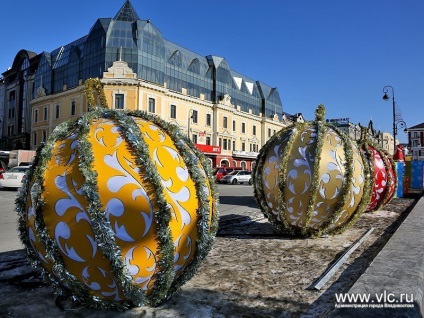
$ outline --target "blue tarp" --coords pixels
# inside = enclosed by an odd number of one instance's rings
[[[423,175],[424,161],[412,161],[411,164],[411,188],[414,189],[422,190],[423,188]]]

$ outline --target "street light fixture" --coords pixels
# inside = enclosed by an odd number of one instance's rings
[[[394,141],[393,154],[396,153],[396,138],[398,127],[403,128],[407,126],[406,125],[406,123],[402,120],[397,121],[396,118],[395,98],[394,89],[392,86],[388,85],[383,88],[384,95],[383,96],[383,100],[387,101],[391,98],[388,94],[389,87],[391,89],[392,93],[392,98],[393,118],[393,135]],[[408,130],[405,128],[405,132]]]

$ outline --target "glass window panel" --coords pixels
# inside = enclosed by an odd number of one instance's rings
[[[120,110],[124,109],[124,94],[115,94],[115,109],[122,109]]]

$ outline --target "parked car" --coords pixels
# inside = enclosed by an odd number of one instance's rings
[[[220,181],[222,183],[234,184],[241,183],[247,183],[252,184],[252,182],[251,171],[243,170],[235,170],[223,177]]]
[[[7,188],[18,188],[22,187],[22,182],[26,177],[26,172],[29,170],[30,166],[18,166],[13,168],[12,168],[5,172],[0,175],[0,187]]]
[[[230,173],[235,170],[242,170],[242,168],[240,167],[216,167],[213,172],[214,177],[216,182],[220,183],[220,180],[226,175]]]

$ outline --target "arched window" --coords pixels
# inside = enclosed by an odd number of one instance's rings
[[[245,161],[242,161],[241,164],[242,169],[245,170],[246,170],[247,166]]]
[[[220,166],[225,167],[229,167],[230,165],[229,161],[226,159],[222,159],[220,162]]]

